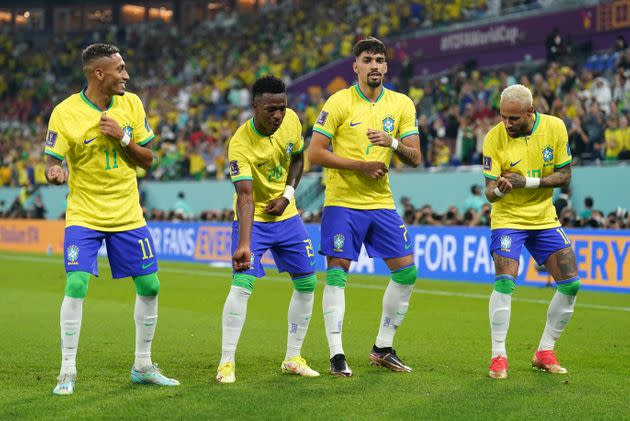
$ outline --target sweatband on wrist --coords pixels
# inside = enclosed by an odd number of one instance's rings
[[[126,147],[128,146],[131,140],[130,136],[125,131],[123,137],[120,141],[121,146]]]
[[[391,140],[392,142],[390,146],[394,151],[397,150],[399,142],[396,138],[392,137]]]
[[[494,192],[495,195],[501,198],[505,196],[505,193],[501,192],[499,188],[497,187],[495,187]]]
[[[284,197],[290,201],[294,197],[295,191],[294,187],[290,186],[291,185],[286,185],[285,188],[283,195],[283,197]]]
[[[525,187],[528,188],[538,188],[540,184],[541,179],[540,178],[532,177],[526,177],[525,180]]]

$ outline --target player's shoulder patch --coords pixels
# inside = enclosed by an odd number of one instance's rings
[[[329,114],[327,111],[321,110],[319,115],[316,121],[316,124],[321,125],[325,125],[327,119]]]
[[[492,158],[489,156],[483,156],[483,170],[486,171],[491,171],[492,167]]]
[[[230,170],[230,175],[232,176],[236,176],[240,174],[240,169],[237,160],[232,160],[229,162]]]
[[[58,135],[57,131],[48,130],[46,138],[45,146],[50,148],[54,148]]]

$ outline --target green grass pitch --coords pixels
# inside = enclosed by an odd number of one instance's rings
[[[84,309],[78,359],[79,374],[74,396],[58,397],[51,394],[60,363],[59,314],[65,279],[61,257],[0,252],[0,419],[110,418],[133,419],[514,419],[628,419],[630,415],[630,297],[626,295],[581,291],[574,316],[557,347],[558,354],[569,375],[555,376],[531,370],[530,360],[544,327],[547,304],[553,292],[547,288],[520,287],[515,291],[508,343],[510,378],[501,382],[487,377],[490,349],[488,310],[489,285],[419,280],[405,322],[397,334],[395,346],[403,360],[414,368],[414,373],[394,373],[368,365],[368,354],[377,332],[386,278],[351,275],[346,290],[345,349],[354,377],[333,379],[328,373],[328,353],[321,311],[323,274],[319,274],[313,318],[302,354],[323,376],[313,379],[284,375],[279,371],[286,345],[286,313],[292,287],[287,275],[269,271],[267,278],[256,281],[236,359],[237,383],[220,386],[213,381],[220,353],[221,310],[230,284],[230,271],[201,265],[161,262],[160,316],[152,354],[166,375],[179,379],[183,385],[175,389],[130,384],[129,375],[134,352],[133,283],[129,280],[112,280],[106,262],[100,261],[101,278],[91,281]]]

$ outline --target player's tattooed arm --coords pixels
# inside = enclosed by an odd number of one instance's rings
[[[569,164],[564,167],[557,169],[551,174],[545,177],[540,180],[540,187],[564,187],[569,185],[571,181],[572,175],[571,165]]]
[[[47,159],[46,163],[45,176],[48,182],[52,184],[59,185],[63,184],[67,181],[68,177],[68,173],[62,166],[62,161],[50,155],[46,155]]]
[[[287,177],[286,186],[289,186],[296,190],[302,175],[304,163],[303,152],[292,155]],[[272,199],[267,205],[265,209],[265,213],[275,216],[281,216],[291,201],[284,195],[280,196],[280,197]]]
[[[503,195],[507,194],[511,191],[513,187],[510,181],[506,178],[500,175],[497,180],[485,179],[485,194],[487,199],[491,204],[501,199],[503,196],[498,195],[496,191],[498,189]]]
[[[251,265],[250,261],[251,255],[250,247],[254,213],[253,188],[253,184],[251,180],[242,180],[234,183],[237,196],[236,205],[236,209],[238,221],[238,245],[232,257],[233,270],[240,272],[249,269]]]
[[[308,152],[308,159],[314,165],[318,165],[327,168],[354,170],[360,172],[365,176],[372,179],[378,179],[384,176],[389,171],[383,162],[377,161],[360,161],[338,156],[328,149],[331,141],[328,137],[318,132],[314,132],[311,141]]]
[[[556,170],[551,174],[545,177],[541,178],[538,187],[545,188],[563,187],[569,185],[571,180],[571,165],[566,166]],[[510,172],[505,172],[501,174],[511,182],[513,188],[523,188],[527,186],[526,184],[527,180],[523,175]]]
[[[415,168],[421,163],[420,141],[418,135],[410,135],[399,141],[395,153],[401,160],[405,164]],[[393,140],[392,136],[385,132],[378,130],[368,129],[367,136],[370,142],[374,145],[385,147],[391,147]]]

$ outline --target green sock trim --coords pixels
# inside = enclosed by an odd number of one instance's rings
[[[557,284],[557,291],[565,295],[572,296],[576,296],[579,290],[581,284],[579,280],[574,281],[569,283]]]
[[[65,296],[73,298],[85,298],[87,294],[88,289],[88,285],[91,274],[87,272],[79,271],[73,271],[66,274]]]
[[[317,282],[316,275],[312,274],[307,276],[292,279],[294,286],[294,290],[301,292],[314,292]]]
[[[151,274],[143,275],[133,277],[134,284],[136,289],[137,295],[142,296],[155,296],[159,293],[160,287],[160,283],[156,272]]]
[[[416,283],[417,277],[417,267],[412,264],[412,265],[402,269],[395,271],[391,273],[391,277],[392,281],[402,285],[412,285]]]
[[[332,286],[340,287],[344,289],[347,281],[348,275],[343,269],[339,268],[329,268],[326,272],[326,284]]]
[[[247,290],[251,293],[253,290],[255,278],[253,275],[251,275],[240,273],[234,273],[233,276],[232,285],[241,287]]]
[[[494,289],[498,292],[505,294],[512,295],[513,292],[516,286],[514,280],[509,277],[496,277]]]

